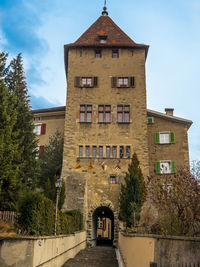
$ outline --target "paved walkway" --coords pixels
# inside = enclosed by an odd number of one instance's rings
[[[71,259],[66,262],[62,267],[118,267],[118,262],[116,258],[115,248],[109,247],[98,246],[96,247],[90,248],[86,248],[86,249],[79,252],[74,259]]]

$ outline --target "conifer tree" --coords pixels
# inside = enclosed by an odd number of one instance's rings
[[[128,172],[127,172],[125,177],[124,184],[121,185],[120,202],[120,206],[119,219],[124,222],[125,222],[127,228],[128,227],[135,226],[137,222],[138,222],[140,218],[140,214],[142,206],[146,199],[146,188],[144,179],[139,163],[136,153],[134,153],[131,162],[128,167]]]
[[[39,183],[39,187],[43,188],[44,194],[44,195],[50,199],[55,202],[56,198],[56,190],[55,183],[57,179],[61,174],[62,165],[63,153],[63,135],[59,132],[57,131],[54,135],[50,136],[49,140],[49,144],[46,146],[44,148],[43,154],[40,156],[39,161],[39,177],[38,179]],[[59,203],[58,205],[61,210],[63,203],[64,205],[65,193],[65,184],[63,183],[60,191],[59,198]]]
[[[37,163],[36,159],[37,149],[37,142],[35,136],[33,132],[34,127],[33,124],[33,116],[31,112],[29,102],[28,91],[25,79],[23,68],[23,64],[21,55],[20,53],[17,57],[12,60],[9,67],[9,71],[6,80],[10,95],[16,96],[16,105],[15,105],[17,113],[17,122],[15,126],[15,131],[19,132],[18,140],[19,144],[19,149],[21,152],[21,156],[20,161],[16,160],[16,164],[18,164],[19,168],[19,175],[18,179],[22,181],[22,185],[21,189],[23,193],[23,191],[33,187],[35,184]]]
[[[19,144],[18,140],[19,136],[19,132],[14,130],[17,122],[17,112],[15,107],[16,105],[16,97],[13,95],[9,95],[8,89],[5,83],[5,76],[6,70],[5,66],[6,64],[7,54],[3,53],[0,53],[0,208],[6,210],[12,210],[16,208],[17,193],[20,187],[20,182],[16,180],[19,175],[19,170],[17,164],[14,164],[16,160],[20,161],[21,155],[19,148]]]

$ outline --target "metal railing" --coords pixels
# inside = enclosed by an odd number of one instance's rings
[[[15,223],[17,218],[17,213],[13,211],[0,211],[0,221],[6,222],[10,222]]]

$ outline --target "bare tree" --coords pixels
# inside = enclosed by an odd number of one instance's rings
[[[184,169],[180,169],[173,175],[161,175],[158,177],[148,177],[148,186],[149,196],[152,200],[153,204],[158,210],[157,222],[152,226],[152,232],[161,234],[176,235],[186,235],[195,236],[200,235],[200,186],[197,179],[189,171]]]

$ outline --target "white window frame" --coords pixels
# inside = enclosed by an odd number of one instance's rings
[[[159,132],[160,144],[170,144],[170,132]]]
[[[160,173],[163,174],[170,174],[171,172],[171,161],[169,160],[164,160],[160,161],[160,171],[161,169]]]
[[[109,180],[109,184],[117,184],[117,180],[116,175],[110,175]]]
[[[92,77],[82,77],[81,80],[81,86],[84,87],[92,87]]]
[[[40,135],[41,135],[41,128],[42,124],[34,124],[34,128],[33,131],[37,136]]]
[[[120,87],[129,87],[129,78],[127,77],[119,77],[117,81],[117,86]]]

